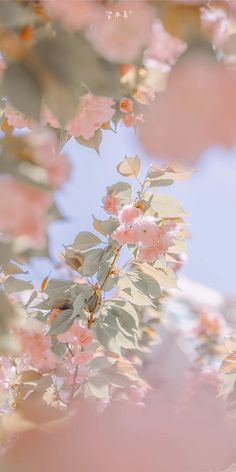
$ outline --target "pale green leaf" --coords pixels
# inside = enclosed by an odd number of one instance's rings
[[[33,288],[33,286],[31,282],[23,280],[18,279],[12,276],[10,276],[5,279],[3,284],[5,289],[8,293],[20,292],[21,291],[28,290],[32,290]]]
[[[92,372],[93,370],[95,371],[108,368],[112,366],[116,361],[116,359],[110,357],[110,358],[103,356],[98,356],[94,358],[89,362],[89,368]]]
[[[124,327],[128,329],[128,333],[130,329],[138,331],[139,327],[139,320],[138,315],[134,307],[128,302],[121,299],[112,299],[106,303],[105,308],[106,311],[109,316],[115,319],[119,318],[121,323],[125,326]]]
[[[72,315],[72,309],[67,309],[62,311],[61,311],[55,319],[54,319],[49,331],[48,334],[51,335],[61,334],[67,331],[73,323],[74,319]]]
[[[52,341],[51,351],[58,356],[61,357],[64,355],[67,350],[67,348],[66,344],[59,341],[58,340],[56,337],[57,336],[52,336]]]
[[[72,313],[73,318],[80,315],[81,313],[81,309],[83,308],[85,301],[85,297],[84,293],[80,293],[75,299],[73,303],[73,315]]]
[[[141,307],[153,305],[152,304],[152,300],[145,294],[136,287],[126,274],[118,280],[118,286],[122,289],[119,293],[120,297],[138,306],[143,306]]]
[[[193,172],[185,169],[177,168],[174,169],[169,167],[163,167],[151,166],[151,167],[148,172],[145,179],[145,185],[151,187],[165,186],[173,184],[176,181],[183,180],[191,176]]]
[[[121,345],[117,343],[116,339],[117,333],[118,335],[118,330],[117,326],[113,327],[109,325],[109,319],[107,324],[104,320],[102,322],[99,320],[94,328],[95,333],[98,340],[105,349],[111,352],[113,352],[119,355],[120,357],[121,353]]]
[[[101,240],[97,236],[90,232],[84,231],[85,232],[80,232],[76,237],[72,245],[74,250],[84,251],[93,247],[96,246],[101,243]]]
[[[161,268],[153,266],[147,263],[143,263],[145,264],[140,265],[140,270],[142,271],[156,280],[162,289],[165,289],[178,288],[176,281],[176,277],[174,272],[171,268],[167,268],[164,270]]]
[[[83,275],[90,276],[91,276],[97,272],[100,266],[104,251],[104,250],[99,248],[97,249],[93,249],[85,253],[84,254],[84,262],[82,266],[82,271]]]
[[[95,229],[103,235],[105,236],[109,235],[115,231],[119,225],[120,224],[118,219],[110,217],[109,219],[105,220],[100,220],[96,218],[93,215],[93,225]]]
[[[158,298],[160,295],[161,291],[160,286],[156,279],[149,275],[150,274],[144,274],[146,273],[140,271],[137,273],[127,273],[128,276],[131,277],[132,282],[138,290],[145,294],[146,295],[151,298]]]
[[[122,374],[115,369],[109,368],[111,369],[106,369],[105,371],[101,372],[101,378],[102,378],[107,381],[108,384],[113,386],[117,388],[126,388],[130,386],[134,383],[129,377]]]
[[[132,349],[130,350],[137,349],[138,351],[139,347],[137,342],[137,338],[135,335],[131,336],[127,336],[127,334],[121,331],[120,321],[118,318],[117,322],[118,326],[120,329],[116,337],[116,341],[122,348],[127,349]]]

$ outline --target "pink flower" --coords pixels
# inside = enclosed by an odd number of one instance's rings
[[[93,137],[96,130],[98,130],[103,124],[111,119],[115,112],[115,111],[112,107],[114,103],[113,99],[108,97],[99,97],[95,96],[90,93],[88,93],[82,97],[81,97],[78,111],[73,119],[66,125],[66,129],[71,136],[81,136],[85,139],[89,139]]]
[[[216,47],[221,47],[224,42],[227,38],[229,34],[229,30],[230,24],[229,16],[225,10],[221,8],[216,8],[212,6],[208,7],[202,7],[200,11],[200,16],[202,29],[209,34],[213,41]]]
[[[152,23],[154,18],[154,12],[150,6],[144,0],[134,1],[124,1],[120,0],[118,9],[116,4],[110,3],[106,7],[111,13],[109,20],[104,12],[104,16],[100,18],[92,28],[87,31],[87,36],[96,50],[106,59],[110,61],[127,63],[131,62],[136,58],[148,41],[150,36]],[[120,16],[116,17],[119,9]],[[126,18],[124,16],[126,11]]]
[[[93,352],[89,351],[79,351],[75,356],[75,364],[80,365],[84,365],[88,363],[93,357]]]
[[[22,356],[21,355],[22,367],[29,366],[33,367],[37,369],[42,372],[46,372],[52,370],[57,366],[58,362],[56,357],[50,349],[51,347],[51,338],[46,335],[46,329],[44,324],[35,319],[32,319],[27,321],[23,327],[16,330],[16,336],[20,343]]]
[[[146,217],[142,216],[135,220],[133,227],[133,230],[134,240],[136,243],[140,243],[144,245],[145,246],[151,245],[153,244],[155,240],[157,240],[160,234],[160,229],[156,224],[153,218],[148,216]]]
[[[152,35],[148,47],[147,53],[147,57],[155,60],[160,62],[167,63],[173,65],[181,54],[186,50],[187,46],[184,42],[170,35],[164,28],[161,22],[159,20],[154,23],[153,28]]]
[[[139,249],[138,255],[139,259],[143,262],[147,262],[151,263],[154,262],[163,255],[163,251],[161,251],[158,245],[152,245],[154,246],[150,246],[144,247],[146,246],[141,246]]]
[[[92,359],[93,355],[93,351],[85,350],[90,346],[94,340],[94,338],[91,332],[88,328],[81,327],[75,322],[69,329],[67,332],[59,335],[57,337],[59,341],[65,343],[69,343],[72,352],[67,352],[64,357],[66,365],[69,370],[73,369],[77,365],[83,365],[88,363]]]
[[[135,219],[136,219],[142,215],[142,211],[133,204],[129,204],[129,205],[124,206],[120,213],[118,217],[121,223],[129,225],[133,223]]]
[[[81,347],[89,346],[93,342],[94,338],[91,332],[92,331],[87,328],[82,328],[81,326],[80,330],[79,339],[79,343]]]
[[[121,225],[112,233],[111,237],[115,240],[119,242],[121,244],[125,244],[134,243],[134,231],[133,227],[125,226],[126,225]]]
[[[73,385],[74,381],[74,375],[76,363],[74,362],[73,361],[71,365],[71,358],[67,357],[69,358],[66,358],[66,366],[69,371],[67,377],[64,378],[64,386],[70,387]],[[84,364],[82,365],[76,364],[80,367],[79,368],[77,372],[77,381],[81,383],[83,383],[88,377],[90,372],[89,367]]]
[[[14,237],[26,236],[30,238],[32,243],[36,245],[43,245],[45,241],[46,220],[45,217],[48,210],[52,203],[52,198],[50,194],[13,180],[1,177],[0,182],[0,231],[4,232],[8,235]]]
[[[58,144],[56,139],[54,135],[47,130],[38,130],[34,129],[30,134],[26,135],[25,139],[29,144],[32,148],[33,153],[33,157],[36,163],[41,166],[47,171],[48,181],[49,184],[56,188],[60,187],[70,176],[71,171],[71,167],[70,163],[68,159],[65,155],[59,153],[58,148]]]
[[[88,346],[92,343],[94,339],[92,333],[90,332],[92,331],[87,328],[81,327],[75,322],[69,329],[68,331],[62,334],[58,335],[57,336],[58,340],[65,343],[69,343],[79,345],[80,347],[84,347]]]
[[[175,236],[177,228],[175,224],[170,221],[157,228],[159,232],[156,236],[151,243],[146,245],[142,243],[139,246],[138,256],[141,261],[150,262],[150,263],[154,262],[166,253],[169,248],[173,245],[173,240]]]
[[[103,199],[103,207],[105,211],[109,214],[116,215],[118,215],[119,200],[117,196],[116,196],[112,193],[108,193]]]
[[[133,104],[132,100],[129,99],[124,97],[120,102],[119,104],[119,108],[121,112],[126,113],[131,113],[133,110]]]
[[[33,120],[29,118],[28,118],[22,113],[18,111],[8,103],[6,103],[4,112],[9,124],[10,125],[15,128],[21,129],[26,127],[30,128],[33,124]]]
[[[49,15],[59,20],[69,29],[82,29],[88,26],[92,23],[96,21],[102,13],[102,9],[99,3],[95,1],[89,0],[51,0],[42,0],[45,8]]]
[[[136,123],[136,119],[134,115],[132,114],[128,114],[123,117],[123,122],[126,127],[131,127],[135,125]]]
[[[177,162],[188,162],[193,163],[207,147],[219,144],[228,148],[236,142],[236,73],[232,70],[227,69],[224,65],[212,61],[205,57],[192,57],[172,70],[166,91],[158,95],[146,114],[145,120],[140,126],[140,137],[143,145],[147,152],[153,155],[167,158]]]

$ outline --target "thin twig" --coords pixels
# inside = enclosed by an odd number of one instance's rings
[[[101,298],[101,293],[103,290],[111,274],[117,260],[118,259],[121,248],[121,246],[119,246],[116,250],[115,255],[113,259],[109,269],[101,286],[102,287],[97,287],[96,298],[95,304],[90,314],[88,321],[88,328],[90,328],[94,320],[94,315],[100,302]]]

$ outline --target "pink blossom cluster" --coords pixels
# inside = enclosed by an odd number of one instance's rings
[[[70,328],[67,332],[57,336],[58,340],[64,343],[69,343],[71,348],[73,355],[69,352],[66,353],[64,357],[65,363],[68,369],[70,370],[77,365],[82,366],[86,364],[91,360],[93,356],[93,352],[88,349],[91,345],[94,339],[90,329],[84,327],[80,327],[76,321]]]
[[[108,97],[96,96],[89,92],[81,97],[78,110],[73,118],[66,124],[65,128],[69,135],[76,137],[82,136],[83,138],[87,140],[93,137],[96,131],[101,128],[102,125],[111,119],[115,112],[113,107],[114,103],[113,99]],[[49,109],[45,108],[43,110],[43,122],[46,126],[48,124],[55,128],[60,128],[60,124],[52,114]]]
[[[23,114],[17,110],[8,103],[6,103],[4,112],[8,122],[8,124],[14,128],[20,129],[27,128],[32,129],[32,133],[25,135],[25,140],[31,148],[33,160],[39,165],[43,167],[47,172],[48,182],[52,187],[58,188],[69,178],[71,171],[70,163],[67,157],[59,152],[58,147],[58,143],[55,135],[46,130],[40,129],[32,119],[28,118]],[[59,124],[48,109],[44,107],[43,110],[43,120],[44,124],[50,124],[52,127],[59,128]]]
[[[52,197],[50,193],[42,191],[28,185],[19,182],[11,178],[5,177],[0,177],[0,231],[11,237],[25,237],[30,239],[33,246],[36,245],[42,246],[45,242],[45,233],[47,224],[46,215],[52,203]]]
[[[109,61],[128,63],[133,61],[147,44],[151,34],[151,29],[155,14],[154,11],[146,1],[142,0],[132,0],[132,2],[125,0],[121,0],[118,7],[115,3],[109,3],[104,10],[104,14],[95,22],[91,28],[86,31],[87,38],[89,39],[93,46],[103,57]],[[116,15],[117,10],[124,12],[125,11],[129,12],[126,18],[122,18],[122,14],[118,19]],[[108,8],[111,17],[108,19],[105,13]]]
[[[152,35],[149,42],[148,49],[146,54],[148,58],[153,59],[159,62],[174,65],[181,54],[186,50],[187,46],[184,42],[172,36],[166,31],[161,22],[158,19],[153,25]]]
[[[91,360],[93,356],[93,352],[87,348],[90,347],[94,340],[92,333],[88,328],[79,326],[79,324],[75,321],[71,327],[63,334],[57,334],[57,340],[70,346],[70,350],[64,355],[64,361],[66,366],[69,370],[73,369],[76,365],[83,366]],[[54,319],[59,315],[60,311],[58,308],[53,309],[48,318],[48,324],[51,325]]]
[[[45,6],[46,12],[54,18],[62,22],[66,28],[71,29],[83,29],[87,27],[92,23],[99,20],[99,19],[103,13],[102,5],[99,2],[91,0],[42,0],[42,4]]]
[[[142,144],[147,152],[154,156],[160,156],[168,159],[172,162],[193,163],[200,157],[203,151],[212,146],[219,145],[229,148],[235,144],[236,128],[236,74],[234,70],[227,68],[221,63],[214,62],[205,54],[192,56],[172,70],[166,90],[157,97],[146,111],[143,122],[140,126],[140,136]]]
[[[14,128],[22,129],[25,128],[31,128],[34,124],[33,120],[27,117],[22,113],[14,108],[14,107],[7,102],[6,101],[4,113],[6,118],[7,118],[8,124]]]
[[[119,106],[119,110],[124,114],[123,118],[123,122],[126,127],[130,127],[135,125],[136,121],[136,118],[133,112],[133,101],[130,99],[125,97],[120,101]]]
[[[96,130],[98,130],[103,124],[111,119],[115,112],[114,108],[112,108],[114,102],[112,98],[92,95],[90,92],[81,97],[78,111],[73,119],[67,124],[65,128],[71,136],[81,136],[85,139],[89,139],[93,137]]]
[[[0,179],[0,231],[11,237],[25,237],[30,240],[32,246],[43,246],[45,242],[45,235],[47,226],[49,222],[49,210],[53,202],[53,196],[50,190],[44,190],[32,184],[26,184],[4,174]],[[32,162],[41,168],[39,173],[51,187],[57,189],[69,178],[71,169],[70,163],[67,157],[59,152],[57,140],[54,135],[45,130],[34,128],[32,132],[24,136],[25,148],[22,154],[22,159]],[[29,167],[28,176],[31,177],[31,168]],[[34,172],[33,165],[32,172]]]
[[[88,39],[99,54],[109,61],[122,62],[129,62],[136,58],[148,42],[151,32],[151,28],[155,12],[145,0],[121,0],[118,7],[111,2],[109,4],[102,2],[91,0],[42,0],[42,3],[48,15],[58,20],[63,24],[65,28],[74,30],[83,29]]]
[[[76,137],[82,136],[83,138],[87,140],[93,137],[96,131],[101,128],[101,126],[112,118],[116,110],[113,108],[114,102],[113,98],[102,96],[96,96],[89,92],[80,98],[79,107],[74,117],[66,124],[65,129],[69,135]],[[24,128],[29,128],[35,130],[36,126],[35,122],[17,110],[8,103],[5,104],[5,116],[10,126],[21,129]],[[45,105],[42,109],[42,124],[46,126],[49,125],[53,128],[61,128],[60,124],[48,108]]]
[[[16,338],[19,342],[21,351],[20,363],[20,367],[23,371],[27,367],[32,367],[42,372],[48,372],[56,368],[58,364],[58,360],[56,356],[51,349],[52,345],[50,336],[46,336],[46,326],[42,323],[35,319],[30,319],[32,320],[27,320],[24,326],[17,329],[16,332]]]
[[[118,215],[119,207],[120,204],[119,199],[113,192],[109,192],[103,199],[103,208],[108,214],[113,215]]]
[[[133,204],[125,206],[119,213],[118,218],[120,222],[120,226],[112,233],[112,238],[119,242],[121,244],[135,244],[138,248],[138,258],[144,262],[153,262],[163,255],[173,245],[173,241],[176,231],[176,227],[175,223],[168,221],[158,225],[153,217],[143,215],[142,211]]]
[[[57,139],[53,134],[46,130],[33,129],[32,133],[27,134],[25,137],[26,141],[29,145],[32,151],[32,156],[35,163],[42,167],[46,171],[49,185],[50,185],[54,188],[59,188],[70,176],[71,170],[71,166],[69,161],[67,157],[59,152]]]

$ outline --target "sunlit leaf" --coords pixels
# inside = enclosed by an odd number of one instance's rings
[[[164,194],[160,194],[156,195],[155,193],[151,201],[151,205],[154,210],[158,213],[158,217],[161,218],[169,218],[184,217],[187,215],[186,214],[176,199],[172,196]]]
[[[140,158],[137,156],[133,157],[125,157],[125,158],[122,162],[118,164],[117,169],[118,172],[122,175],[128,177],[138,177],[140,170],[141,165]]]
[[[75,138],[78,143],[83,146],[94,149],[97,153],[98,154],[100,155],[100,145],[102,141],[102,133],[100,129],[98,129],[97,131],[96,129],[94,136],[88,140],[83,138],[82,136],[79,136]]]

